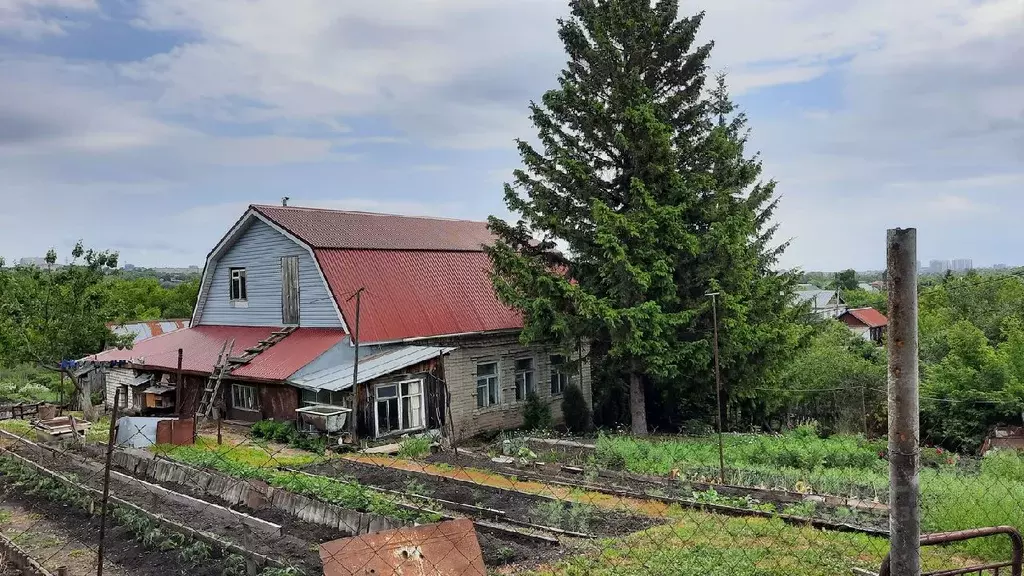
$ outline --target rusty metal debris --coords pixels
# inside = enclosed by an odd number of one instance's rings
[[[999,576],[1001,568],[1010,568],[1010,576],[1022,576],[1022,562],[1024,562],[1024,543],[1020,534],[1015,528],[1008,526],[992,527],[922,535],[920,541],[920,546],[938,545],[980,538],[1004,535],[1009,536],[1012,546],[1012,556],[1010,561],[971,566],[963,568],[924,573],[923,576],[954,576],[988,572],[992,572],[995,576]],[[877,576],[890,576],[890,558],[887,554]]]
[[[405,576],[486,576],[486,570],[472,520],[460,519],[435,524],[391,530],[328,542],[321,545],[320,554],[324,567],[324,576],[380,576],[398,574]]]
[[[996,427],[983,443],[981,451],[982,455],[993,449],[1006,449],[1017,450],[1024,449],[1024,427],[1016,426],[1007,426],[1005,427]]]

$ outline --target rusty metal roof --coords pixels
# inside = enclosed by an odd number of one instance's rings
[[[320,551],[325,576],[405,575],[410,576],[487,576],[481,550],[472,521],[465,518],[436,524],[382,531],[321,544]]]
[[[888,322],[887,318],[877,310],[869,307],[865,308],[850,309],[846,312],[870,328],[875,328],[887,326]]]
[[[311,208],[253,205],[253,209],[313,248],[405,250],[481,251],[483,245],[493,242],[494,237],[487,228],[487,222],[425,217],[417,217]]]
[[[314,252],[350,330],[355,328],[355,300],[349,297],[359,288],[365,289],[361,297],[360,336],[363,343],[397,341],[406,339],[522,328],[522,317],[497,299],[489,274],[492,263],[484,252],[452,251],[361,250],[319,249]]]
[[[131,322],[121,324],[115,323],[108,323],[108,327],[116,334],[120,335],[133,334],[135,343],[140,341],[167,333],[186,328],[189,324],[189,320],[185,319],[173,319],[171,320],[163,320]]]
[[[139,367],[173,370],[177,368],[177,352],[179,348],[183,350],[183,370],[190,372],[211,373],[224,342],[234,339],[233,355],[238,356],[247,348],[253,347],[261,340],[267,338],[280,327],[251,327],[202,325],[169,333],[139,342],[131,349],[115,349],[100,353],[87,359],[98,361],[127,360]],[[232,377],[274,381],[283,381],[343,339],[344,331],[337,329],[299,328],[284,339],[260,354],[251,362],[232,371]]]

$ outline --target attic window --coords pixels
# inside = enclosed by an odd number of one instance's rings
[[[246,268],[230,268],[230,299],[233,301],[247,301],[247,295]]]

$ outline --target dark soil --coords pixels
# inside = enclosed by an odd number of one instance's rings
[[[295,566],[307,574],[322,573],[322,564],[315,543],[303,537],[297,537],[292,530],[281,536],[275,536],[253,530],[236,522],[180,504],[167,501],[153,494],[138,484],[112,477],[110,484],[111,494],[161,516],[194,529],[215,534],[248,550],[273,557],[287,565]],[[53,471],[67,475],[72,474],[85,485],[102,490],[102,474],[78,466],[69,458],[59,458],[46,451],[38,451],[22,445],[14,445],[13,449],[21,455]]]
[[[313,466],[304,470],[314,474],[355,478],[359,483],[402,492],[408,492],[464,504],[504,511],[509,518],[534,524],[603,536],[619,536],[643,530],[659,523],[656,519],[622,512],[604,510],[584,504],[561,503],[547,498],[481,485],[473,485],[426,474],[338,459]],[[578,512],[576,519],[569,518],[569,512],[575,508],[583,507],[584,512]],[[552,507],[560,504],[564,514],[552,514]]]
[[[441,463],[457,467],[469,467],[494,471],[507,475],[514,474],[514,470],[532,476],[563,482],[590,484],[640,494],[662,496],[693,501],[695,492],[703,492],[707,487],[684,482],[674,482],[666,478],[601,470],[599,476],[595,475],[596,470],[588,470],[590,475],[573,473],[546,466],[495,463],[489,456],[463,452],[457,455],[453,452],[441,452],[433,454],[426,459],[431,463]],[[765,499],[754,503],[772,504],[775,508],[775,512],[800,516],[812,514],[815,518],[873,528],[888,528],[888,515],[862,509],[842,515],[834,508],[819,504],[811,510],[805,508],[789,509],[796,503]],[[711,500],[707,502],[743,508],[747,506],[742,501],[744,495],[760,496],[760,491],[753,489],[746,490],[742,487],[729,487],[730,494],[720,488],[720,501]],[[550,463],[555,458],[544,458]]]
[[[186,574],[200,576],[220,576],[222,567],[215,557],[200,565],[185,564],[176,550],[163,551],[156,548],[147,548],[134,539],[133,534],[124,528],[108,522],[104,543],[104,556],[106,560],[125,569],[126,573],[141,576],[165,576],[175,574]],[[30,495],[19,489],[6,486],[2,494],[5,501],[18,505],[44,517],[61,523],[69,538],[95,549],[99,543],[99,517],[91,515],[78,508],[53,502],[38,494]]]

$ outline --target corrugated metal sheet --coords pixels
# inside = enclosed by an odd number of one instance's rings
[[[824,290],[804,290],[795,292],[796,302],[799,304],[810,302],[815,308],[824,308],[829,306],[829,304],[837,295],[836,291]]]
[[[365,288],[361,298],[360,338],[365,342],[383,342],[412,338],[522,328],[522,316],[497,300],[489,274],[492,265],[484,252],[436,252],[422,251],[317,249],[315,253],[349,328],[354,331],[355,300],[349,298],[359,287]]]
[[[181,320],[165,320],[138,322],[119,324],[112,323],[108,325],[112,332],[118,335],[134,334],[134,342],[137,342],[167,333],[186,328],[189,322],[186,318]]]
[[[888,322],[887,317],[882,314],[873,308],[867,307],[868,308],[850,309],[846,312],[870,328],[875,328],[887,326]]]
[[[456,348],[446,347],[416,346],[403,346],[399,345],[360,360],[358,376],[358,382],[363,383],[453,351]],[[310,374],[290,381],[294,385],[311,390],[323,390],[336,391],[351,388],[354,365],[351,360],[345,364]]]
[[[252,347],[275,331],[278,327],[213,326],[197,326],[140,342],[133,349],[110,350],[88,358],[99,361],[126,360],[139,366],[172,370],[177,368],[177,349],[183,349],[183,371],[208,373],[212,370],[222,346],[229,340],[234,339],[234,354],[239,355],[244,349]],[[232,376],[275,381],[283,381],[343,339],[343,331],[335,329],[300,328],[255,358],[252,362],[235,370]]]
[[[425,217],[417,217],[309,208],[254,205],[253,208],[313,248],[404,250],[480,251],[483,245],[494,242],[494,237],[487,228],[487,222]]]

